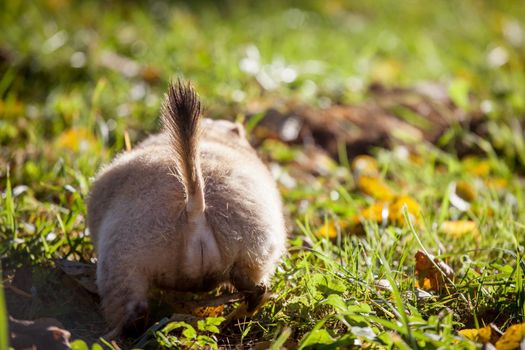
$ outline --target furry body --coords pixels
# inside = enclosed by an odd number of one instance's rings
[[[274,180],[245,138],[242,127],[231,122],[202,120],[200,106],[196,95],[190,86],[179,83],[171,87],[163,111],[164,132],[150,137],[132,151],[121,154],[98,174],[88,199],[88,223],[98,257],[97,282],[105,317],[117,334],[134,327],[147,315],[147,293],[152,285],[183,291],[204,291],[213,289],[222,283],[230,283],[245,295],[249,310],[256,307],[279,258],[284,250],[286,236],[281,201]]]

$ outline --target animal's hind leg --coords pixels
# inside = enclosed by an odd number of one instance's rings
[[[120,335],[135,336],[141,334],[146,328],[148,324],[148,319],[149,309],[147,301],[148,281],[139,271],[133,271],[122,269],[112,268],[111,271],[117,271],[124,275],[118,275],[114,273],[105,274],[98,271],[97,282],[102,301],[102,306],[103,312],[112,329],[109,336],[114,337]]]
[[[244,295],[246,306],[246,311],[249,315],[253,314],[266,299],[268,287],[266,283],[263,279],[262,273],[256,269],[253,270],[245,266],[240,267],[235,265],[230,274],[231,282],[235,287],[235,288]]]

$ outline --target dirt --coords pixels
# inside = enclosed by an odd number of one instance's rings
[[[317,108],[309,105],[286,102],[276,107],[270,107],[263,111],[255,109],[248,111],[249,115],[265,114],[255,129],[253,141],[256,145],[268,138],[278,139],[289,144],[315,145],[327,151],[334,159],[338,159],[342,143],[350,160],[358,154],[367,154],[375,147],[392,147],[399,144],[408,145],[419,142],[439,143],[440,139],[450,127],[456,125],[466,130],[482,133],[482,125],[486,118],[477,106],[477,102],[473,98],[471,107],[468,112],[455,105],[449,97],[445,86],[433,83],[424,83],[411,88],[387,87],[378,84],[370,86],[367,100],[359,104],[335,104],[325,108]],[[458,154],[471,152],[470,146],[456,142],[452,146]]]
[[[41,318],[53,318],[59,321],[72,335],[71,339],[82,339],[91,343],[104,333],[106,327],[99,309],[99,297],[80,286],[77,282],[57,268],[53,267],[36,266],[34,267],[25,267],[5,273],[4,280],[6,276],[11,282],[5,283],[5,295],[8,313],[13,317],[20,320],[33,320]]]

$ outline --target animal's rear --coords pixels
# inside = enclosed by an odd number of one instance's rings
[[[141,329],[147,322],[147,294],[152,283],[164,278],[170,288],[195,291],[206,285],[205,281],[210,280],[209,288],[219,283],[230,282],[244,294],[251,310],[257,306],[266,288],[266,284],[284,247],[285,233],[280,203],[274,181],[249,144],[236,131],[231,135],[223,123],[212,133],[201,133],[201,105],[192,86],[179,82],[171,84],[162,111],[163,133],[119,157],[101,172],[94,183],[88,206],[88,215],[98,219],[90,221],[90,229],[99,239],[97,246],[98,259],[97,282],[105,316],[114,330],[112,335]],[[203,168],[206,175],[207,191],[203,177]],[[204,135],[210,139],[200,140]]]

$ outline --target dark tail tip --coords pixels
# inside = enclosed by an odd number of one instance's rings
[[[171,119],[179,119],[179,125],[192,126],[193,122],[197,120],[202,113],[202,108],[198,96],[190,82],[185,83],[179,79],[170,83],[168,91],[168,97],[163,110],[164,117],[168,117]]]

